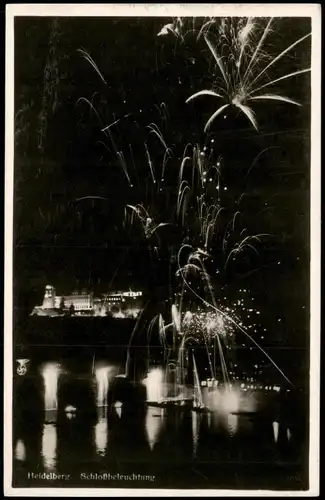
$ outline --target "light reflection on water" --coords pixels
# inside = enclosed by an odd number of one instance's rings
[[[276,442],[278,441],[279,431],[279,422],[275,421],[274,421],[272,425],[273,426],[273,430],[274,440]]]
[[[168,408],[161,408],[148,405],[144,419],[139,424],[139,435],[144,432],[150,452],[160,454],[160,442],[168,448],[170,440],[175,442],[175,448],[185,446],[192,458],[200,458],[202,451],[201,443],[204,442],[203,451],[210,448],[213,453],[219,453],[222,457],[222,446],[237,446],[243,436],[247,437],[248,443],[252,440],[252,454],[254,446],[259,446],[259,442],[264,440],[264,422],[256,424],[246,413],[252,414],[258,410],[262,397],[258,392],[243,392],[237,387],[202,387],[202,398],[205,407],[211,408],[211,412],[205,413],[179,407],[172,411]],[[97,382],[97,416],[97,421],[93,421],[85,415],[82,418],[84,427],[90,430],[92,451],[84,460],[92,460],[91,455],[106,459],[110,457],[111,438],[115,431],[115,426],[119,425],[116,421],[112,422],[107,418],[107,391],[114,374],[113,367],[106,364],[94,367],[93,380]],[[76,441],[66,437],[62,440],[62,433],[56,423],[56,411],[45,411],[45,423],[42,432],[38,431],[41,438],[41,450],[36,452],[41,456],[44,470],[53,471],[59,468],[57,455],[62,453],[61,448],[65,447],[73,453],[84,455],[83,447],[75,451],[78,434],[78,412],[70,413],[66,412],[64,422],[58,422],[65,430],[69,424],[70,429],[66,436],[76,436]],[[147,401],[159,403],[168,392],[166,386],[164,372],[161,368],[152,368],[144,382],[147,389]],[[46,406],[55,407],[61,395],[57,385],[59,373],[58,366],[52,363],[43,372],[43,379],[48,385],[45,392]],[[296,439],[287,425],[266,414],[268,420],[267,427],[273,446],[277,447],[284,437],[289,444]],[[30,454],[30,440],[23,440],[19,434],[16,442],[14,453],[15,459],[23,463]],[[119,416],[119,421],[128,427],[128,422],[123,418],[122,403],[115,401],[116,412]],[[220,444],[218,437],[228,437],[231,444]],[[56,438],[59,429],[60,441]],[[191,387],[186,393],[191,394]]]
[[[147,433],[147,437],[150,448],[153,449],[158,439],[164,425],[164,409],[160,408],[148,407],[146,417],[145,425]]]
[[[246,443],[253,443],[248,451],[254,453],[254,447],[259,446],[259,441],[267,440],[267,435],[261,434],[254,426],[254,421],[248,416],[221,412],[203,413],[193,410],[176,410],[175,415],[167,409],[148,406],[143,424],[139,424],[139,435],[141,431],[141,425],[144,427],[147,442],[151,452],[155,451],[158,442],[166,443],[168,452],[168,442],[171,438],[174,446],[181,448],[185,442],[190,444],[189,452],[193,459],[198,458],[202,451],[201,440],[205,443],[204,448],[216,453],[222,457],[224,441],[218,441],[227,435],[236,446],[242,442],[243,436],[247,439]],[[41,444],[41,457],[44,470],[48,472],[57,471],[58,465],[57,456],[62,446],[67,447],[72,454],[76,453],[80,459],[85,452],[85,460],[91,459],[89,452],[83,451],[83,448],[74,449],[76,444],[64,442],[57,440],[57,427],[55,423],[48,423],[43,425]],[[97,421],[93,423],[89,422],[89,432],[93,433],[92,444],[94,456],[104,459],[110,456],[110,451],[109,437],[111,432],[115,433],[117,421],[111,423],[107,416],[105,409],[98,411]],[[22,463],[28,454],[28,443],[24,443],[22,439],[18,439],[15,446],[15,458]],[[281,423],[270,420],[269,424],[274,446],[278,447],[278,439]],[[70,432],[78,436],[78,424],[76,418],[60,425],[70,425]],[[292,436],[288,428],[284,426],[282,435],[288,444],[291,442]],[[247,453],[247,444],[242,447],[243,452]],[[186,421],[189,425],[188,429]]]
[[[193,450],[192,455],[194,456],[196,455],[199,437],[200,428],[201,422],[201,416],[198,412],[192,411],[192,434]]]
[[[163,368],[154,368],[149,371],[147,378],[145,378],[143,382],[146,387],[147,393],[147,402],[160,402],[163,398],[165,390],[164,378],[165,376]]]
[[[97,386],[97,406],[103,406],[107,405],[107,396],[110,382],[114,375],[114,367],[107,365],[103,366],[97,366],[95,370],[95,374]]]
[[[238,426],[238,415],[229,414],[227,417],[228,429],[230,436],[232,437],[236,434]]]
[[[258,394],[255,392],[241,392],[238,386],[233,387],[227,386],[222,388],[216,387],[209,388],[205,387],[202,392],[204,405],[214,411],[227,414],[229,413],[246,412],[255,412],[258,408]]]
[[[43,460],[44,469],[49,472],[51,471],[55,471],[56,467],[57,449],[57,427],[53,424],[45,424],[43,427],[42,444],[42,448],[41,453]]]
[[[26,458],[26,450],[25,445],[22,439],[18,439],[16,444],[15,451],[15,456],[16,460],[20,461],[24,461]]]
[[[57,363],[51,362],[45,364],[42,368],[41,372],[42,374],[44,385],[44,396],[45,410],[53,410],[57,409],[58,405],[58,384],[59,378],[61,371],[61,366]]]
[[[104,416],[100,416],[95,426],[95,441],[96,451],[99,456],[104,456],[106,455],[108,440],[108,425],[107,418]]]

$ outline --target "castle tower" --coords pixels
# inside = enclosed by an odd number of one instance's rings
[[[56,292],[54,287],[49,285],[48,284],[45,288],[45,292],[42,307],[44,309],[54,309],[55,307],[55,300]]]

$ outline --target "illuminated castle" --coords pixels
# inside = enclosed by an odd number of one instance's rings
[[[92,293],[83,292],[81,293],[76,292],[71,295],[66,295],[58,296],[54,287],[50,285],[46,285],[42,306],[35,306],[31,315],[52,316],[57,316],[69,314],[75,316],[111,316],[117,318],[137,317],[143,307],[142,300],[142,291],[121,291],[108,293],[96,298]]]
[[[49,285],[48,284],[45,288],[45,292],[43,300],[42,308],[46,310],[47,309],[51,309],[55,308],[55,304],[56,292],[54,287]]]

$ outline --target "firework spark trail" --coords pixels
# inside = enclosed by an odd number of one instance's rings
[[[113,126],[117,124],[122,120],[120,119],[127,118],[133,113],[130,113],[123,116],[123,117],[116,120],[110,124],[104,127],[101,131],[104,132],[108,130]]]
[[[126,163],[123,152],[121,151],[117,151],[117,157],[124,173],[130,185],[131,183],[131,181],[128,172],[127,164]]]
[[[184,351],[185,343],[191,339],[187,334],[183,335],[184,319],[182,321],[182,305],[184,286],[184,282],[178,308],[176,303],[172,304],[171,310],[172,316],[172,323],[174,331],[173,338],[173,346],[172,351],[178,353],[178,362],[176,365],[176,372],[178,383],[180,384],[184,382],[183,378],[184,376]],[[193,272],[193,271],[201,273],[202,271],[198,266],[192,263],[187,263],[185,272]],[[213,370],[209,352],[206,339],[204,335],[204,342],[207,352],[209,364],[211,372],[211,376],[214,377],[215,375]],[[177,344],[178,338],[182,335],[182,340],[180,345]]]
[[[166,151],[170,151],[162,134],[159,128],[156,124],[152,123],[146,127],[150,130],[150,133],[152,133],[156,135],[161,143],[164,147]]]
[[[227,319],[237,328],[252,341],[269,360],[273,365],[291,386],[293,386],[292,382],[290,381],[281,369],[268,354],[245,330],[242,326],[241,326],[229,315],[213,305],[207,301],[196,292],[187,281],[185,277],[182,272],[180,264],[180,255],[183,249],[186,248],[193,250],[193,246],[185,244],[180,249],[178,253],[178,266],[183,280],[187,287],[201,302],[207,306],[213,308],[217,312]]]
[[[253,90],[252,93],[252,94],[266,87],[283,80],[297,75],[306,73],[311,71],[311,68],[306,68],[308,69],[299,70],[283,76],[271,81],[266,83],[258,88]],[[281,96],[275,96],[279,98]],[[251,97],[251,99],[254,99],[254,97]],[[256,96],[255,99],[257,98]]]
[[[202,152],[198,146],[193,148],[192,167],[192,176],[191,187],[188,182],[188,181],[184,179],[184,172],[186,163],[190,160],[190,156],[185,156],[188,145],[187,145],[184,151],[182,160],[179,171],[178,182],[179,185],[176,212],[179,218],[181,210],[182,212],[182,223],[184,227],[185,217],[187,213],[187,209],[191,198],[194,194],[196,172],[198,175],[198,179],[199,187],[202,193],[201,195],[196,197],[197,208],[199,213],[198,219],[200,223],[201,231],[201,236],[207,243],[210,233],[213,234],[213,222],[215,222],[218,214],[218,207],[212,203],[206,203],[205,198],[207,195],[207,181],[206,176],[209,170],[215,170],[219,179],[220,173],[219,168],[213,167],[207,168],[205,164],[205,155],[204,151]],[[209,182],[214,179],[209,178]],[[210,159],[211,153],[210,154],[208,160]]]
[[[212,303],[217,310],[217,306],[215,296],[211,282],[205,266],[203,261],[201,257],[202,253],[195,252],[197,253],[196,258],[200,264],[203,271],[203,275],[208,287]],[[229,382],[229,378],[228,371],[225,360],[223,351],[219,337],[217,334],[219,352],[224,380]],[[208,357],[210,368],[213,374],[213,378],[216,378],[216,373],[215,375],[213,368],[212,370],[212,365],[210,353],[207,346],[207,341],[206,346]]]
[[[96,144],[100,144],[104,146],[107,151],[111,154],[112,153],[108,146],[102,141],[96,141]]]
[[[250,89],[255,82],[274,64],[279,60],[288,52],[298,44],[300,43],[307,38],[311,36],[311,33],[308,33],[308,34],[302,37],[288,47],[284,50],[277,56],[273,59],[271,61],[250,83],[248,89]],[[289,74],[282,77],[281,79],[288,78],[298,73],[296,72]],[[307,69],[304,71],[308,71],[311,69]],[[269,84],[270,84],[274,82],[270,82]]]
[[[172,23],[169,23],[163,26],[163,27],[157,35],[158,36],[163,36],[167,35],[171,32],[177,38],[181,39],[182,41],[184,40],[182,32],[183,22],[182,18],[178,17],[179,18],[174,18]]]
[[[225,71],[225,69],[223,65],[222,58],[218,55],[216,50],[215,48],[208,37],[207,33],[204,37],[207,44],[217,63],[217,64],[225,82],[227,91],[229,90],[230,85],[230,81],[228,76]]]
[[[202,34],[206,34],[209,30],[209,29],[212,25],[216,23],[216,19],[215,18],[211,18],[210,20],[203,24],[197,36],[197,40],[199,40]]]
[[[197,17],[190,20],[187,18],[183,18],[179,17],[177,18],[173,18],[171,23],[165,24],[156,36],[165,36],[171,34],[175,36],[177,40],[181,40],[181,42],[184,42],[186,37],[191,34],[196,35],[196,39],[197,41],[201,38],[202,34],[207,33],[212,25],[216,23],[217,18],[213,17],[204,17],[201,26],[197,26]],[[202,20],[199,18],[199,22]]]
[[[84,97],[80,97],[77,101],[77,105],[80,102],[85,102],[95,114],[102,128],[102,132],[106,135],[105,136],[111,140],[114,150],[117,156],[118,150],[109,129],[109,127],[105,127],[102,119],[100,115],[94,106],[92,102],[88,101],[90,100]],[[107,149],[108,149],[106,145],[103,143]]]
[[[161,119],[163,123],[166,123],[168,121],[169,115],[168,109],[165,103],[166,102],[161,102],[159,106],[156,104],[154,104],[154,107],[157,109]]]
[[[255,65],[255,59],[257,62],[257,56],[260,51],[263,44],[269,32],[273,18],[270,18],[270,19],[255,50],[244,75],[243,79],[244,83],[248,77],[250,73],[249,74],[250,67]]]
[[[158,319],[159,337],[161,342],[163,346],[164,358],[164,362],[166,362],[166,350],[167,348],[165,330],[165,326],[163,318],[161,314],[159,314]]]
[[[81,198],[76,198],[76,201],[80,201],[88,199],[93,199],[108,200],[108,199],[109,198],[100,196],[92,195],[87,195],[89,196],[79,197]]]
[[[180,186],[179,191],[177,202],[176,212],[178,217],[179,217],[180,212],[184,202],[184,199],[187,195],[191,191],[187,181],[183,180]]]
[[[177,333],[180,333],[181,325],[180,315],[176,305],[177,304],[173,304],[172,307],[172,317],[174,328],[176,329]]]
[[[165,151],[163,160],[162,169],[161,178],[161,182],[164,182],[165,172],[166,166],[168,161],[172,155],[171,151],[169,149]]]
[[[212,153],[211,150],[207,157],[205,152],[206,146],[202,152],[198,146],[193,147],[192,175],[191,186],[185,178],[185,166],[190,157],[185,155],[188,144],[184,151],[182,160],[179,171],[178,180],[179,186],[176,207],[176,217],[181,219],[182,227],[188,227],[190,224],[185,224],[185,220],[189,218],[188,208],[190,205],[193,210],[192,198],[195,195],[196,177],[198,178],[198,186],[201,194],[195,197],[196,211],[193,215],[195,219],[195,223],[200,229],[199,236],[204,248],[208,248],[213,236],[216,234],[217,222],[221,212],[225,208],[220,206],[220,178],[221,174],[220,161],[220,157],[218,158],[217,165],[209,165]],[[217,193],[217,205],[213,196],[211,198],[211,188],[214,184]]]
[[[226,364],[220,339],[219,335],[216,336],[219,352],[221,364],[222,374],[223,372],[223,378],[226,383],[229,383],[229,377],[228,370]]]
[[[203,397],[199,379],[197,367],[195,359],[194,352],[192,352],[193,365],[194,371],[194,385],[195,389],[198,393],[198,406],[203,406]],[[195,398],[195,393],[194,396]]]
[[[130,370],[130,363],[131,361],[130,350],[132,346],[132,343],[139,330],[141,324],[145,316],[146,311],[150,301],[148,300],[141,311],[137,318],[136,323],[132,331],[128,345],[127,350],[127,359],[125,365],[125,374],[129,374]]]
[[[258,154],[254,159],[249,168],[246,174],[244,179],[246,179],[253,168],[257,163],[260,158],[265,152],[270,150],[272,149],[276,149],[279,147],[277,146],[270,146],[264,149],[260,152]],[[246,193],[244,193],[240,196],[240,200]],[[240,202],[239,200],[238,205]]]
[[[77,101],[76,105],[77,104],[80,102],[85,102],[96,115],[100,123],[103,125],[102,119],[101,118],[98,112],[91,101],[85,97],[80,97]]]
[[[190,160],[191,158],[188,156],[184,156],[182,161],[181,164],[179,174],[179,186],[180,186],[183,179],[183,175],[184,169],[186,162]]]
[[[249,36],[252,32],[254,28],[253,18],[248,18],[245,26],[239,33],[238,38],[239,38],[241,42],[241,46],[239,58],[237,63],[238,69],[238,73],[240,72],[241,64],[243,56],[245,52],[246,47],[249,42]]]
[[[214,112],[207,122],[204,128],[204,130],[206,133],[217,116],[221,114],[229,105],[230,104],[224,104],[226,105],[222,105],[215,113]],[[188,100],[187,101],[188,103]],[[255,125],[254,126],[255,128]]]
[[[83,56],[91,65],[95,70],[105,84],[107,84],[106,80],[105,79],[99,69],[95,62],[88,52],[82,49],[77,49],[77,51],[81,53]]]
[[[144,143],[147,159],[151,174],[153,183],[155,184],[156,183],[154,167],[152,162],[151,158],[146,142]]]
[[[171,224],[167,223],[155,223],[154,219],[150,215],[143,205],[138,204],[137,206],[131,205],[127,205],[126,208],[132,209],[132,215],[131,224],[134,220],[133,216],[135,215],[140,222],[146,238],[150,239],[153,234],[156,234],[157,230]],[[158,239],[159,240],[158,234],[156,235]],[[127,217],[127,212],[125,213],[126,217]],[[153,248],[156,249],[156,247]]]
[[[198,171],[198,177],[199,187],[203,188],[204,181],[204,177],[203,172],[204,174],[204,167],[205,157],[198,144],[193,150],[193,168],[195,171],[195,166]]]
[[[246,236],[242,241],[235,244],[235,245],[229,253],[227,259],[226,258],[225,269],[227,266],[229,261],[232,256],[232,255],[236,255],[242,251],[246,247],[251,248],[254,252],[258,254],[258,253],[254,246],[249,243],[248,242],[252,240],[257,240],[260,244],[260,240],[259,238],[263,236],[269,236],[271,235],[264,233],[263,233],[256,235]]]
[[[132,185],[127,166],[124,156],[123,152],[118,150],[112,135],[110,131],[110,127],[120,120],[118,120],[108,126],[104,126],[103,120],[98,112],[94,106],[92,102],[90,102],[86,97],[82,97],[78,99],[77,104],[80,102],[85,102],[96,115],[97,118],[100,123],[102,128],[101,130],[105,135],[111,141],[115,154],[122,169],[125,175],[130,186],[132,187]],[[110,151],[106,144],[101,141],[98,141],[101,143]],[[131,115],[125,115],[126,118]]]
[[[236,211],[233,218],[232,223],[232,229],[233,233],[235,229],[235,224],[237,215],[241,215],[241,212],[240,211]]]
[[[209,350],[208,349],[207,340],[206,340],[204,331],[202,329],[202,333],[205,347],[206,347],[207,354],[209,365],[211,371],[211,375],[214,379],[215,378],[215,374],[213,369]],[[200,275],[201,273],[201,269],[196,265],[191,263],[188,264],[183,267],[182,272],[184,272],[186,267],[186,272],[194,269],[194,270],[199,272]],[[195,255],[194,253],[192,257],[193,260],[198,260],[200,263],[200,256],[198,251]],[[185,333],[183,341],[188,340],[188,338]],[[181,315],[181,308],[180,310],[180,317]],[[205,270],[203,270],[203,273],[205,273]],[[189,257],[189,262],[190,262],[190,258]],[[184,323],[184,318],[183,321]]]

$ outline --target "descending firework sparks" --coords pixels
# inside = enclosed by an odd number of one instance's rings
[[[145,144],[145,148],[147,159],[151,174],[153,182],[154,183],[156,183],[155,173],[154,168],[150,154],[146,142]]]
[[[201,96],[211,96],[224,101],[210,117],[205,126],[205,132],[209,129],[215,119],[225,111],[229,106],[233,106],[243,113],[257,131],[258,123],[252,105],[255,101],[262,100],[278,101],[300,106],[299,103],[285,96],[271,93],[264,93],[264,89],[278,82],[309,71],[309,68],[292,72],[275,79],[263,79],[267,74],[268,70],[297,45],[310,36],[310,33],[300,38],[276,56],[271,58],[263,49],[267,37],[271,31],[273,18],[270,19],[259,38],[260,25],[252,18],[245,19],[223,18],[220,23],[217,35],[218,43],[213,42],[210,29],[204,31],[204,39],[216,63],[220,76],[215,78],[213,89],[206,89],[196,92],[187,99],[187,103]]]
[[[260,234],[258,235],[254,235],[245,237],[241,241],[236,243],[234,247],[230,251],[226,260],[225,267],[226,267],[230,259],[235,259],[237,254],[243,252],[246,248],[251,249],[258,254],[257,250],[251,242],[256,241],[260,242],[260,238],[263,236],[268,236],[268,234]],[[235,218],[234,218],[233,223],[234,225],[234,222]]]
[[[152,133],[156,135],[165,148],[165,150],[170,151],[161,132],[159,128],[156,124],[153,123],[147,126],[147,127],[150,131],[150,133]]]
[[[194,227],[199,227],[199,239],[198,243],[202,244],[205,252],[208,249],[215,231],[218,218],[223,209],[220,205],[218,189],[220,184],[220,158],[215,165],[212,162],[212,150],[208,152],[205,146],[203,150],[197,145],[193,147],[192,158],[187,154],[188,146],[185,149],[179,171],[179,184],[176,211],[177,217],[181,222],[183,227],[190,226],[189,217],[194,221]],[[188,175],[190,168],[192,169],[191,176]],[[191,209],[189,213],[189,206]]]
[[[190,34],[197,34],[197,40],[199,40],[201,36],[209,30],[211,26],[217,22],[217,19],[214,17],[204,17],[202,22],[201,20],[196,18],[190,19],[177,17],[179,18],[174,18],[172,22],[164,25],[158,33],[157,36],[166,36],[171,34],[182,41],[184,41],[186,36]]]
[[[174,302],[171,311],[172,323],[166,325],[162,316],[158,316],[159,336],[163,348],[166,365],[170,366],[171,356],[175,356],[178,381],[183,381],[185,346],[192,342],[202,344],[206,348],[208,363],[212,377],[216,375],[209,350],[208,349],[214,340],[225,383],[229,380],[229,370],[226,350],[234,339],[237,324],[241,324],[240,320],[227,307],[217,304],[210,277],[205,266],[205,261],[211,261],[210,249],[218,224],[219,216],[222,210],[220,195],[221,171],[221,158],[213,159],[212,149],[205,147],[186,145],[178,173],[178,191],[176,207],[176,220],[181,221],[181,228],[189,234],[190,241],[195,245],[191,250],[185,264],[176,271],[176,275],[182,279],[180,303]],[[160,212],[157,207],[153,208],[150,204],[126,205],[132,220],[140,222],[144,235],[148,239],[157,234],[158,229],[173,222],[173,216],[171,222],[157,223],[153,214]],[[183,294],[192,276],[196,276],[199,282],[204,284],[209,295],[208,300],[202,299],[201,294],[196,294],[206,309],[197,312],[183,314]],[[242,251],[261,235],[244,239],[233,247],[228,258]],[[155,135],[164,147],[166,156],[170,151],[157,125],[151,123],[148,127],[151,134]],[[145,148],[152,186],[156,183],[156,175],[147,144],[145,142]],[[115,151],[122,169],[130,183],[126,161],[122,151]],[[230,231],[234,232],[239,213],[238,209],[230,222]],[[173,331],[173,346],[171,352],[167,332]],[[150,323],[149,331],[151,332],[156,319]],[[107,127],[103,133],[110,133]],[[220,226],[218,231],[223,234]],[[227,317],[232,315],[232,321]],[[192,154],[188,153],[192,147]]]
[[[167,23],[169,24],[164,25],[157,35],[158,36],[165,36],[171,33],[177,37],[183,40],[183,33],[182,35],[183,27],[183,22],[182,18],[178,17],[174,19],[172,23]]]
[[[206,307],[211,308],[217,313],[227,320],[231,323],[242,333],[261,351],[279,372],[288,383],[292,385],[291,381],[287,377],[281,369],[269,355],[260,345],[248,332],[244,325],[240,323],[230,315],[228,311],[226,312],[220,308],[216,306],[211,287],[209,285],[209,289],[211,296],[208,300],[203,297],[197,292],[193,288],[184,274],[181,269],[180,261],[180,257],[182,252],[184,248],[192,249],[190,245],[183,245],[180,249],[178,255],[178,265],[182,279],[184,284],[191,293],[199,299]],[[210,276],[207,275],[208,285],[210,281]]]
[[[78,52],[80,52],[86,60],[87,61],[88,61],[95,70],[100,77],[102,81],[106,84],[107,83],[104,77],[100,71],[97,65],[89,53],[82,49],[78,49]]]
[[[225,297],[221,304],[214,290],[213,280],[207,270],[212,261],[213,248],[219,247],[224,250],[225,267],[240,254],[248,249],[258,252],[252,244],[260,241],[261,234],[247,236],[240,233],[240,241],[233,242],[235,232],[239,233],[240,213],[238,206],[245,193],[241,195],[233,215],[225,228],[220,216],[223,210],[220,188],[222,158],[214,156],[213,147],[194,145],[187,145],[175,176],[176,196],[169,205],[170,212],[166,222],[157,222],[157,214],[161,213],[157,192],[165,193],[164,178],[166,163],[173,155],[159,127],[154,122],[146,126],[150,136],[163,147],[163,159],[160,171],[149,150],[148,143],[144,142],[144,154],[148,171],[146,178],[146,195],[126,206],[126,212],[133,222],[140,223],[145,238],[149,240],[153,235],[158,238],[157,253],[160,248],[159,228],[172,224],[180,233],[176,242],[169,246],[170,254],[178,254],[176,274],[176,285],[171,294],[171,322],[165,323],[163,316],[159,315],[151,321],[148,331],[148,345],[154,325],[158,324],[159,336],[163,348],[165,364],[170,370],[173,363],[176,368],[178,381],[183,382],[186,345],[195,343],[205,346],[212,378],[216,376],[216,368],[212,361],[209,349],[212,343],[217,352],[225,383],[229,381],[228,351],[238,331],[242,332],[252,343],[256,345],[280,372],[286,378],[282,371],[250,334],[253,321],[245,328],[237,309],[229,305]],[[211,116],[206,126],[207,130],[218,115],[229,106],[233,105],[246,115],[256,129],[257,123],[254,113],[246,102],[260,99],[275,99],[296,104],[288,98],[269,94],[263,95],[256,93],[268,85],[303,72],[296,72],[263,84],[262,77],[282,56],[306,37],[299,40],[272,60],[263,51],[263,44],[270,30],[271,20],[259,38],[257,24],[254,19],[231,21],[224,19],[220,22],[213,18],[208,18],[197,32],[199,38],[203,37],[213,56],[220,74],[211,90],[201,90],[189,98],[188,102],[197,97],[206,95],[227,101]],[[133,186],[127,158],[127,150],[115,144],[113,137],[120,119],[116,119],[106,126],[92,103],[85,98],[81,98],[96,114],[102,126],[101,130],[110,141],[115,155],[129,185]],[[179,19],[161,29],[160,36],[173,32],[183,40],[183,24]],[[219,23],[219,45],[214,46],[211,40],[211,31]],[[191,310],[186,302],[185,291],[190,292],[194,298]],[[167,110],[165,103],[161,103],[159,111],[166,122]],[[186,247],[188,251],[186,262],[181,265],[180,255]],[[130,155],[135,169],[132,147],[129,143]],[[182,290],[176,299],[176,287]],[[98,72],[89,55],[87,59]],[[170,347],[170,333],[174,339]],[[231,234],[233,244],[228,243]],[[227,49],[219,50],[221,45]],[[182,244],[186,241],[192,244]]]
[[[127,205],[128,208],[132,210],[132,213],[136,215],[139,221],[140,221],[144,231],[145,237],[149,239],[159,228],[163,227],[168,225],[168,223],[162,223],[156,224],[147,211],[142,205],[133,206],[131,205]]]

